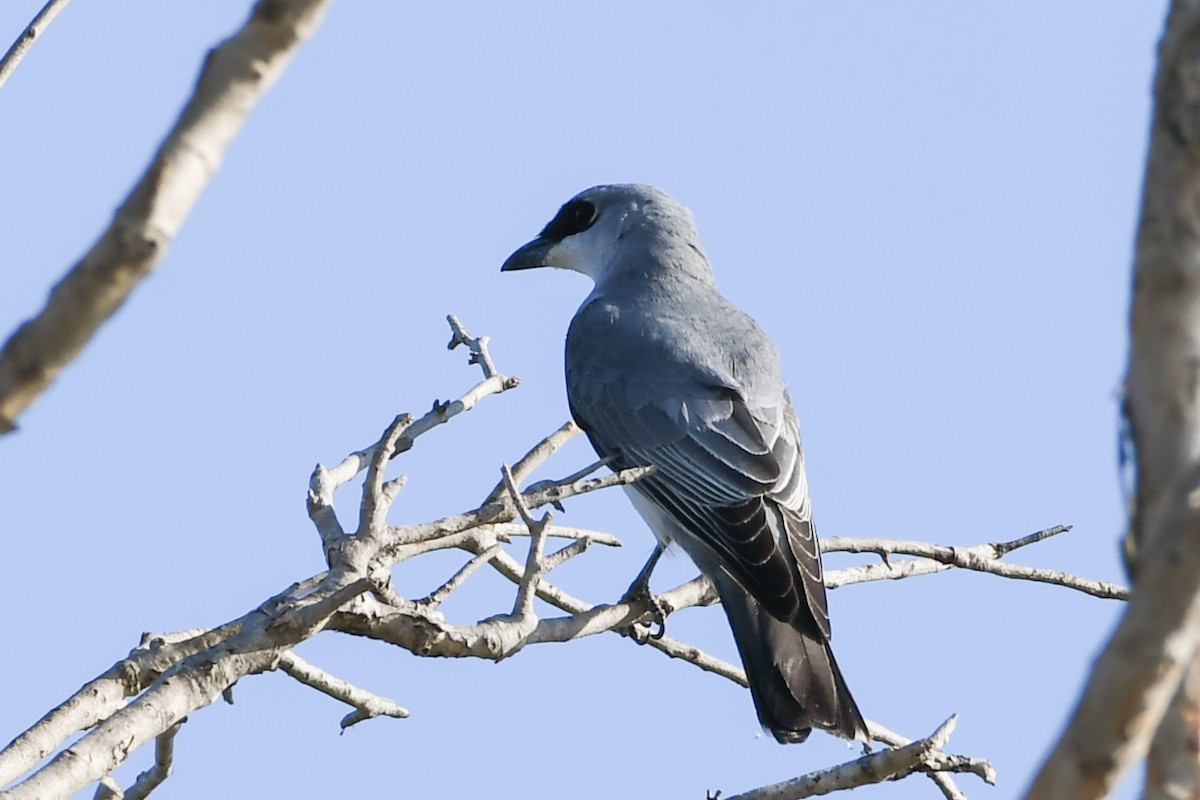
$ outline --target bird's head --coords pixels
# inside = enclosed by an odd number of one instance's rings
[[[542,267],[555,267],[583,273],[599,283],[621,265],[629,262],[628,255],[651,255],[659,249],[672,243],[688,245],[700,253],[698,239],[690,213],[658,188],[638,184],[614,184],[589,188],[569,200],[535,238],[515,251],[501,266],[502,272]]]

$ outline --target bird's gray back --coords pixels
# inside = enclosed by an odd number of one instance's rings
[[[615,411],[655,408],[662,412],[662,427],[648,432],[656,442],[676,438],[701,419],[709,421],[728,415],[729,393],[736,393],[753,413],[769,424],[788,403],[777,352],[756,322],[709,286],[692,287],[645,285],[634,287],[606,287],[593,292],[578,310],[568,330],[566,349],[567,388],[571,402],[588,408],[606,406]]]

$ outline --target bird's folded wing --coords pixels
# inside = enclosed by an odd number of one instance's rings
[[[708,548],[738,581],[776,618],[814,626],[828,638],[829,630],[819,549],[809,515],[809,503],[797,425],[786,393],[782,393],[774,406],[751,407],[735,388],[694,382],[688,391],[657,395],[621,381],[593,382],[571,392],[572,411],[600,454],[614,460],[614,467],[654,465],[657,471],[635,485]]]

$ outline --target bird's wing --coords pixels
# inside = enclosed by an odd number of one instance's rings
[[[660,354],[652,344],[641,351],[639,364],[604,368],[603,359],[573,358],[568,349],[568,387],[572,412],[600,454],[618,466],[654,465],[657,471],[635,485],[703,545],[771,614],[783,620],[813,624],[827,638],[829,629],[819,549],[812,523],[797,421],[781,379],[776,390],[751,392],[730,373],[714,371],[692,359],[669,358],[669,363],[655,363]]]

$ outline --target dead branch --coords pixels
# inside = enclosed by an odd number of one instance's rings
[[[46,30],[56,17],[68,4],[70,0],[49,0],[20,35],[6,53],[0,60],[0,88],[2,88],[36,41]]]
[[[727,800],[796,800],[903,778],[919,772],[972,772],[992,784],[996,777],[990,765],[985,762],[946,755],[943,750],[958,721],[953,715],[928,737],[878,752],[865,755],[858,759],[833,767],[729,797]]]
[[[1072,589],[1105,599],[1128,599],[1128,589],[1119,585],[1080,577],[1065,572],[1012,564],[1001,560],[1007,554],[1017,549],[1043,541],[1053,536],[1070,531],[1071,526],[1059,525],[1006,543],[987,543],[970,546],[947,546],[915,541],[839,537],[831,537],[822,541],[822,552],[874,553],[881,556],[887,569],[874,572],[860,571],[830,585],[844,585],[851,582],[906,577],[917,574],[917,569],[922,569],[921,561],[893,563],[888,556],[900,554],[917,556],[938,563],[922,568],[929,572],[951,567],[973,570],[1008,578],[1045,583]]]
[[[634,482],[651,471],[643,467],[592,477],[599,464],[522,488],[519,483],[576,431],[571,424],[560,428],[529,451],[513,469],[503,468],[500,485],[479,508],[416,525],[389,526],[386,519],[403,483],[384,474],[393,456],[411,448],[419,437],[490,396],[518,384],[497,371],[484,337],[474,338],[452,317],[453,343],[466,344],[484,373],[481,381],[452,403],[440,403],[423,416],[399,415],[375,444],[351,454],[333,467],[316,466],[307,491],[309,515],[319,536],[329,569],[284,589],[245,615],[214,629],[146,637],[136,650],[0,751],[0,780],[25,779],[0,795],[5,799],[65,797],[90,782],[103,782],[98,792],[116,797],[121,790],[107,776],[137,748],[154,740],[166,765],[150,772],[163,778],[169,773],[169,731],[187,716],[228,693],[233,683],[246,676],[276,669],[355,708],[341,721],[344,728],[375,716],[407,717],[408,710],[365,689],[347,683],[297,657],[291,648],[322,631],[333,630],[396,645],[419,655],[504,659],[533,644],[560,643],[602,633],[615,633],[745,686],[743,670],[673,637],[652,638],[643,623],[655,605],[671,612],[718,601],[709,581],[699,577],[654,597],[595,604],[573,596],[549,580],[555,567],[586,552],[591,543],[619,545],[617,538],[600,532],[552,526],[549,512],[537,517],[536,509],[559,505],[577,495]],[[785,792],[840,788],[924,771],[949,798],[962,797],[950,774],[970,771],[990,781],[988,762],[941,752],[948,728],[915,744],[871,722],[872,735],[890,749],[788,783]],[[1050,536],[1044,532],[1008,543],[955,548],[925,543],[869,539],[831,539],[829,549],[883,556],[884,563],[827,572],[830,585],[959,567],[991,572],[1013,568],[1000,557]],[[453,622],[439,611],[439,605],[486,565],[516,585],[516,597],[509,612],[469,622]],[[453,548],[463,551],[466,562],[425,599],[410,600],[391,581],[392,566],[425,553]],[[355,531],[347,531],[334,506],[335,490],[364,473]],[[520,536],[530,539],[522,561],[505,547]],[[563,613],[546,617],[538,612],[535,596]],[[544,542],[552,535],[569,541],[547,555]],[[1008,577],[1043,579],[1031,567]],[[86,731],[68,750],[60,750],[72,736]],[[887,561],[894,553],[918,556]]]
[[[383,480],[382,470],[403,434],[411,440],[434,424],[415,432],[403,416],[392,423],[379,444],[361,464],[369,469],[360,510],[360,530],[348,537],[329,515],[315,514],[330,559],[329,571],[292,585],[242,617],[204,634],[148,638],[127,660],[120,662],[0,751],[0,773],[7,781],[33,771],[24,780],[0,794],[4,799],[66,797],[91,782],[103,780],[141,745],[162,736],[188,714],[211,703],[242,677],[275,668],[281,662],[297,665],[301,662],[284,658],[293,646],[322,630],[337,610],[372,589],[373,558],[387,540],[386,514],[398,491],[398,482]],[[372,714],[383,704],[367,702],[367,692],[338,689],[361,713]],[[486,389],[474,388],[472,403],[515,383],[494,375],[485,379]],[[86,734],[38,768],[38,761],[61,747],[71,735],[90,728]],[[310,491],[310,507],[323,503],[322,487]],[[334,691],[336,685],[325,679],[322,690]],[[303,673],[317,682],[314,667]]]
[[[280,655],[277,665],[279,669],[300,682],[353,707],[354,711],[341,720],[340,726],[343,731],[357,723],[380,716],[387,716],[398,719],[408,718],[410,712],[393,701],[362,689],[308,662],[291,651]]]
[[[155,739],[155,761],[151,768],[141,773],[130,788],[122,791],[109,776],[101,780],[95,794],[95,800],[143,800],[148,796],[172,774],[173,766],[175,737],[187,718],[184,718]]]
[[[0,435],[13,429],[17,419],[85,346],[102,323],[113,315],[140,282],[164,256],[198,197],[221,163],[226,150],[256,102],[279,77],[302,42],[314,32],[330,0],[260,0],[243,28],[208,54],[191,97],[144,173],[95,245],[54,287],[43,310],[16,329],[0,350]]]
[[[1124,386],[1124,409],[1135,459],[1136,488],[1125,551],[1135,587],[1122,619],[1094,665],[1081,698],[1066,727],[1029,789],[1027,798],[1065,800],[1105,797],[1124,771],[1145,755],[1170,706],[1175,722],[1164,727],[1155,760],[1157,769],[1147,775],[1147,797],[1164,790],[1157,783],[1178,772],[1165,764],[1174,758],[1182,772],[1197,772],[1196,701],[1180,686],[1200,647],[1200,514],[1195,499],[1200,491],[1200,401],[1195,366],[1200,360],[1200,233],[1195,200],[1200,192],[1200,1],[1173,0],[1159,48],[1149,148],[1137,234],[1130,327],[1130,358]],[[1171,732],[1181,718],[1192,733],[1181,738]]]

